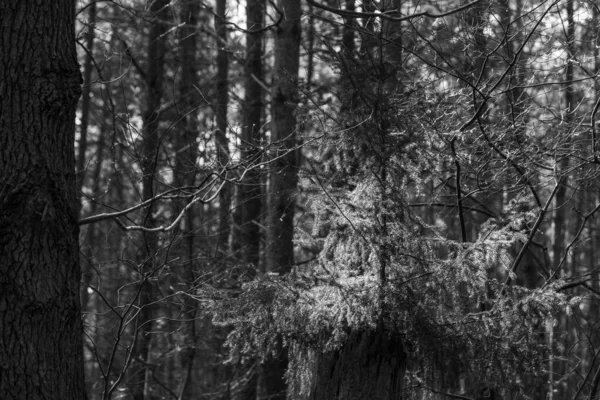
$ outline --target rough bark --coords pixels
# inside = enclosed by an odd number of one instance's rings
[[[403,382],[406,366],[406,355],[401,340],[380,332],[372,332],[370,333],[357,333],[350,336],[346,345],[340,350],[334,353],[320,355],[314,374],[314,379],[309,398],[311,400],[358,400],[362,399],[379,400],[402,400]]]
[[[245,100],[243,104],[243,115],[241,145],[241,151],[242,161],[248,169],[246,176],[238,190],[238,215],[236,219],[236,229],[240,230],[239,240],[234,239],[232,245],[238,249],[238,257],[246,263],[258,266],[260,258],[260,235],[259,224],[261,209],[261,196],[260,171],[252,167],[260,160],[261,155],[259,147],[262,138],[261,125],[261,119],[263,108],[261,83],[264,75],[262,57],[263,39],[264,33],[262,32],[265,7],[265,0],[248,0],[246,9],[247,17],[247,28],[249,32],[246,36],[246,48],[247,53],[245,69]]]
[[[71,0],[43,2],[9,0],[0,2],[0,149],[0,394],[2,400],[73,399],[86,399],[83,372],[79,287],[80,277],[74,147],[75,111],[81,91],[81,79],[76,56],[74,34],[74,6]]]

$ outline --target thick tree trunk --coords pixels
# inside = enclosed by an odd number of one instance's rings
[[[314,379],[309,398],[311,400],[360,400],[364,399],[375,400],[402,400],[403,382],[406,369],[406,356],[401,339],[391,337],[384,333],[376,332],[370,333],[358,333],[351,336],[345,346],[337,352],[319,356],[318,366],[314,372]]]
[[[4,400],[71,399],[86,399],[83,370],[79,289],[80,278],[74,148],[75,111],[81,91],[81,79],[75,50],[74,29],[74,4],[69,0],[42,2],[10,0],[0,2],[0,138],[0,398]]]

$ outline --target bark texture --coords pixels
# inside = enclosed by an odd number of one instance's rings
[[[401,340],[380,332],[372,332],[370,333],[358,333],[351,336],[345,346],[337,352],[321,356],[314,375],[315,379],[309,396],[309,400],[360,400],[364,399],[377,400],[402,400],[403,379],[406,369],[406,356]]]
[[[74,148],[75,110],[81,91],[81,78],[76,57],[74,34],[74,4],[69,0],[43,2],[9,0],[0,2],[0,180],[0,394],[2,400],[86,399],[83,372],[79,287],[80,278]]]

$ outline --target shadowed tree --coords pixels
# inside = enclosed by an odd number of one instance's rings
[[[146,93],[146,107],[144,115],[143,140],[140,153],[141,158],[140,162],[142,174],[142,201],[151,200],[155,195],[155,179],[159,141],[160,106],[163,94],[164,66],[164,60],[166,49],[166,38],[169,0],[158,0],[153,2],[150,8],[153,18],[149,31],[148,42],[148,60],[145,73]],[[150,281],[157,269],[158,236],[156,232],[144,231],[140,267],[140,285],[139,304],[140,310],[137,322],[137,336],[133,351],[133,360],[140,364],[139,369],[135,368],[131,370],[130,385],[135,400],[146,400],[151,398],[150,387],[152,380],[152,369],[150,365],[152,327],[156,318],[159,307],[154,301],[158,291],[156,283]],[[149,229],[154,228],[156,224],[156,207],[153,202],[144,210],[143,225]]]
[[[227,128],[228,124],[227,109],[229,98],[229,84],[228,80],[229,66],[229,58],[227,46],[227,22],[226,18],[227,0],[217,0],[216,4],[215,27],[218,38],[218,49],[216,58],[217,70],[216,89],[217,89],[215,109],[214,108],[217,130],[215,136],[219,166],[224,167],[229,161],[229,143],[227,137]],[[230,230],[230,221],[231,189],[229,184],[223,186],[219,195],[219,207],[221,215],[219,225],[218,247],[221,258],[228,250],[228,245]]]
[[[252,165],[260,160],[261,154],[259,148],[262,136],[261,129],[261,119],[263,108],[262,89],[261,84],[263,80],[264,71],[262,58],[263,40],[263,23],[265,8],[265,0],[249,0],[246,7],[247,20],[245,78],[245,100],[243,104],[241,147],[242,159],[250,169],[238,189],[238,210],[236,220],[236,229],[240,230],[240,240],[234,240],[232,244],[235,250],[242,250],[238,257],[245,262],[258,267],[260,251],[260,232],[258,223],[260,219],[261,203],[260,172],[257,168],[252,169]]]
[[[2,57],[0,64],[0,261],[0,399],[86,399],[83,373],[79,285],[80,279],[74,149],[75,111],[81,91],[81,78],[75,50],[74,29],[74,3],[69,0],[42,2],[13,0],[0,2],[0,50]]]
[[[199,104],[196,54],[198,45],[197,26],[199,11],[199,3],[195,1],[184,1],[181,6],[181,21],[183,25],[178,29],[179,45],[179,56],[181,63],[181,75],[179,83],[180,106],[184,114],[181,118],[181,131],[175,136],[176,157],[175,162],[174,179],[178,186],[190,187],[194,186],[197,171],[196,164],[198,153],[198,127],[197,108]],[[183,376],[180,383],[179,394],[180,398],[194,398],[194,387],[191,377],[195,354],[196,332],[196,303],[190,296],[183,296],[181,300],[181,319],[180,330],[182,335],[180,359]],[[194,255],[196,250],[194,241],[196,228],[194,224],[196,209],[191,207],[186,210],[181,230],[183,245],[179,274],[189,287],[193,287],[195,266]],[[178,206],[178,214],[185,205],[182,201]]]
[[[274,79],[271,108],[272,117],[271,132],[271,142],[274,149],[273,158],[270,164],[267,229],[266,262],[268,272],[289,273],[294,263],[294,248],[293,237],[294,233],[295,193],[298,182],[297,137],[296,111],[298,99],[298,83],[301,31],[300,17],[302,12],[300,2],[293,0],[282,0],[278,3],[280,10],[284,13],[283,18],[277,29],[275,40]],[[259,374],[258,399],[286,399],[286,387],[283,376],[287,362],[283,349],[282,354],[276,359],[262,366]]]

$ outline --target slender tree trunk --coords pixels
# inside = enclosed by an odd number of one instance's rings
[[[312,89],[313,84],[314,66],[314,59],[315,57],[314,52],[315,44],[314,46],[315,36],[315,21],[314,8],[312,4],[308,4],[308,9],[309,18],[308,25],[308,29],[305,36],[307,50],[306,73],[306,89],[309,93]],[[352,38],[354,42],[354,32]]]
[[[567,200],[567,176],[562,176],[563,172],[568,169],[569,161],[568,156],[564,154],[558,154],[558,158],[557,179],[562,177],[561,185],[557,191],[555,199],[556,203],[556,209],[554,217],[554,226],[555,224],[553,251],[554,253],[554,267],[557,267],[564,253],[566,228],[566,219],[567,207],[564,205]],[[573,122],[574,118],[573,114],[576,106],[575,101],[573,80],[574,76],[574,68],[572,60],[574,53],[574,47],[575,33],[573,0],[568,0],[566,4],[567,16],[567,54],[565,78],[565,121],[568,125]],[[567,137],[566,141],[570,141]]]
[[[296,105],[298,101],[298,82],[301,30],[300,20],[301,14],[301,3],[296,0],[280,0],[278,6],[285,14],[277,30],[275,42],[274,81],[272,92],[271,112],[272,116],[271,133],[271,140],[274,151],[270,165],[267,226],[266,262],[268,271],[282,273],[290,272],[294,263],[294,245],[293,241],[295,205],[295,193],[298,181],[297,146]],[[259,372],[258,399],[285,399],[287,390],[283,376],[288,361],[283,348],[279,358],[261,366]]]
[[[566,171],[569,167],[569,155],[559,153],[556,160],[557,166],[555,179],[560,179],[560,186],[556,193],[555,202],[556,206],[554,216],[553,269],[558,267],[564,255],[568,233],[567,221],[569,196],[568,192],[569,178]],[[569,130],[574,120],[575,105],[574,76],[573,58],[575,54],[574,0],[567,0],[566,5],[567,20],[566,35],[567,55],[565,77],[565,122]],[[555,398],[562,399],[567,389],[564,385],[555,385],[553,373],[562,377],[565,372],[564,363],[553,364],[551,356],[550,376],[549,400]],[[568,267],[570,257],[567,257],[556,277],[570,274]],[[561,324],[567,333],[569,330],[569,320],[565,314],[561,318]],[[567,134],[564,142],[559,148],[566,148],[571,141]],[[574,340],[567,335],[566,340]]]
[[[259,148],[263,135],[261,129],[261,119],[263,108],[263,96],[261,84],[264,77],[262,54],[264,33],[262,32],[265,9],[265,0],[248,0],[246,9],[247,15],[247,29],[251,32],[246,35],[247,55],[245,69],[245,99],[243,107],[243,116],[241,146],[242,161],[247,169],[246,177],[238,188],[238,215],[236,219],[236,228],[241,230],[240,240],[234,239],[232,244],[239,249],[238,257],[246,263],[258,266],[260,258],[260,236],[259,224],[261,209],[261,196],[260,171],[252,167],[260,161],[261,155]]]
[[[487,40],[484,33],[485,17],[484,13],[485,9],[485,5],[481,3],[476,3],[467,13],[466,18],[466,22],[473,31],[474,38],[474,47],[473,52],[470,57],[465,57],[465,67],[464,67],[466,79],[470,80],[473,85],[478,85],[481,87],[484,81],[484,76],[485,72],[483,66],[485,61],[486,53]]]
[[[91,97],[91,82],[93,66],[92,59],[94,48],[95,29],[96,17],[96,1],[92,1],[88,8],[88,23],[87,30],[85,35],[86,39],[86,46],[87,52],[84,63],[83,76],[84,81],[81,106],[81,116],[80,135],[78,144],[77,167],[77,193],[81,198],[81,193],[84,183],[86,172],[86,161],[87,137],[90,113]],[[80,199],[79,206],[81,210],[82,205],[82,201]]]
[[[343,52],[349,60],[354,57],[355,47],[355,33],[356,29],[355,24],[355,18],[346,18],[344,21],[344,25],[342,39],[342,44]],[[355,11],[355,0],[345,0],[345,9],[352,12]],[[308,34],[312,40],[313,33],[312,30],[313,26],[311,25]]]
[[[227,0],[217,0],[216,5],[215,28],[218,37],[217,68],[217,77],[216,86],[217,92],[215,110],[217,130],[215,135],[219,166],[222,168],[228,164],[230,156],[229,151],[229,142],[227,138],[227,129],[228,125],[227,114],[227,110],[229,99],[229,85],[228,81],[229,65],[229,58],[227,46],[228,41],[226,20]],[[218,242],[218,252],[220,256],[224,256],[228,249],[231,221],[230,222],[231,206],[231,185],[226,183],[223,187],[219,195],[219,208],[220,212]]]
[[[3,58],[0,64],[0,344],[0,396],[3,400],[72,399],[86,399],[83,370],[79,287],[80,277],[74,147],[75,112],[81,89],[81,79],[76,56],[74,34],[74,3],[69,0],[42,2],[8,0],[0,2],[0,52]]]
[[[380,46],[384,55],[384,60],[386,61],[396,68],[402,65],[402,56],[403,52],[402,43],[402,27],[401,23],[396,21],[382,20],[382,29],[383,39]],[[383,0],[385,11],[390,12],[395,9],[393,16],[400,16],[401,0]]]
[[[83,199],[82,192],[86,175],[86,152],[88,145],[88,128],[90,116],[91,94],[91,83],[93,67],[92,59],[94,48],[95,28],[97,7],[95,2],[91,2],[87,9],[88,13],[87,30],[85,35],[87,52],[83,66],[83,90],[81,102],[81,119],[76,166],[77,180],[76,188],[79,199],[79,215],[82,215]],[[89,225],[85,233],[86,241],[82,245],[82,282],[80,289],[80,295],[82,311],[85,318],[85,324],[89,326],[94,324],[94,310],[88,307],[89,294],[88,287],[94,275],[92,264],[93,253],[91,248],[94,236],[95,225]],[[92,397],[93,386],[98,376],[95,362],[86,362],[87,372],[86,383],[88,395]],[[85,344],[88,339],[89,329],[86,330],[82,337]],[[97,170],[101,165],[101,155],[97,166]],[[98,187],[98,180],[93,180],[95,187]],[[91,203],[91,208],[96,209],[96,203]]]
[[[271,111],[272,116],[271,133],[272,155],[273,159],[270,164],[269,205],[266,252],[267,270],[272,272],[289,273],[294,263],[293,228],[293,220],[295,209],[295,192],[298,180],[297,147],[296,105],[298,101],[298,87],[299,55],[301,32],[300,22],[301,10],[300,3],[292,0],[280,0],[279,7],[286,14],[278,28],[275,40],[274,85],[273,83]]]
[[[179,92],[181,99],[180,108],[184,114],[182,121],[182,129],[175,140],[177,152],[176,156],[175,181],[178,186],[193,186],[195,182],[198,147],[197,141],[198,131],[198,120],[196,116],[199,99],[195,88],[197,84],[197,63],[196,58],[197,46],[197,23],[200,10],[198,2],[189,0],[182,3],[181,14],[181,22],[185,24],[179,28],[179,56],[181,64],[181,75],[179,85]],[[182,296],[180,330],[182,338],[180,357],[182,372],[178,394],[180,399],[194,398],[196,386],[191,378],[196,350],[196,314],[197,304],[189,295]],[[190,208],[186,212],[180,232],[183,238],[183,250],[181,254],[181,268],[178,272],[188,286],[184,290],[192,290],[194,286],[194,254],[195,208]],[[184,203],[178,205],[178,213],[185,207]]]
[[[144,115],[143,140],[141,149],[142,191],[142,202],[154,198],[155,192],[154,184],[159,146],[159,109],[163,93],[163,75],[167,25],[169,0],[157,0],[152,3],[150,10],[154,19],[151,25],[148,40],[148,58],[146,74],[146,109]],[[157,295],[156,284],[149,279],[156,271],[156,255],[158,248],[158,238],[156,233],[144,232],[141,255],[140,276],[141,289],[139,299],[140,312],[137,321],[138,330],[134,350],[133,360],[139,364],[138,368],[133,367],[132,371],[135,375],[130,377],[130,383],[133,396],[135,400],[146,400],[151,399],[150,384],[152,380],[151,357],[151,332],[158,309],[153,303]],[[144,212],[143,225],[148,228],[154,227],[156,222],[154,217],[156,209],[153,203]]]
[[[100,248],[101,244],[97,233],[98,227],[94,224],[89,224],[85,236],[85,242],[81,247],[86,247],[86,250],[81,249],[81,253],[84,255],[83,262],[87,267],[82,266],[83,274],[81,288],[81,297],[82,311],[85,318],[84,322],[86,326],[83,338],[85,344],[87,340],[91,344],[100,340],[97,328],[99,324],[98,320],[98,316],[101,312],[99,309],[99,295],[90,296],[89,286],[94,286],[99,291],[101,290],[95,286],[100,280],[96,279],[99,272],[93,265],[96,260],[92,249]],[[96,389],[101,380],[101,376],[97,360],[94,359],[95,354],[90,354],[91,361],[87,361],[86,380],[87,391],[90,399],[99,398],[100,394]],[[97,160],[91,179],[94,184],[92,191],[93,198],[100,193],[102,165],[106,136],[105,130],[101,130],[95,153]],[[96,202],[91,202],[90,207],[90,215],[94,215],[98,205]],[[105,110],[103,114],[103,120],[110,120],[111,116],[109,111]]]

